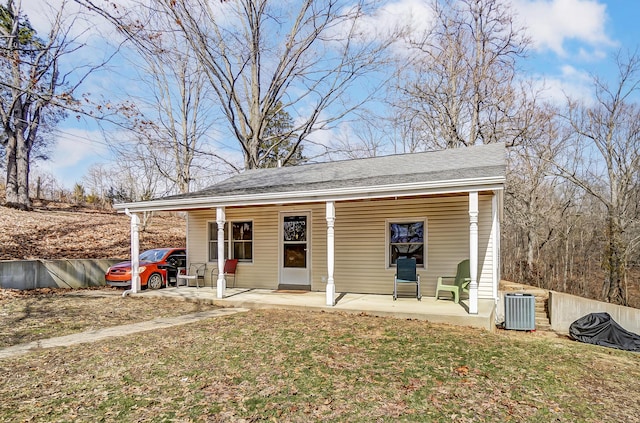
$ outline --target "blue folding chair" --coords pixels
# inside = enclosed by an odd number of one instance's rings
[[[416,262],[415,258],[398,258],[396,262],[396,273],[394,279],[394,291],[393,296],[394,302],[397,298],[397,290],[398,284],[405,284],[407,283],[416,284],[416,296],[419,301],[421,300],[420,280],[420,276],[417,272],[416,267]]]

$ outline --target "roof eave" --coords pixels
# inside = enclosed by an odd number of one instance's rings
[[[300,191],[272,192],[256,194],[230,195],[159,200],[114,204],[115,210],[123,212],[126,208],[131,212],[169,211],[181,211],[208,208],[259,205],[286,204],[332,201],[344,201],[370,199],[390,197],[401,197],[421,195],[433,195],[459,193],[488,190],[504,190],[505,176],[500,176],[432,182],[421,182],[359,187],[336,188],[322,190]]]

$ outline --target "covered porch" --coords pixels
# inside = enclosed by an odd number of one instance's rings
[[[318,305],[325,309],[342,310],[350,301],[352,293],[367,293],[359,298],[375,302],[376,295],[386,299],[394,280],[398,258],[414,259],[424,297],[436,295],[438,277],[452,277],[461,261],[469,261],[468,298],[463,306],[453,305],[455,312],[449,313],[434,305],[411,305],[428,314],[438,311],[444,321],[451,321],[458,312],[473,316],[481,313],[480,302],[494,305],[498,298],[500,221],[505,177],[504,145],[497,144],[441,151],[388,156],[338,162],[317,163],[287,168],[258,169],[244,172],[203,190],[192,193],[114,206],[131,217],[133,275],[137,275],[139,213],[158,211],[182,211],[187,213],[187,263],[206,267],[204,282],[213,287],[208,294],[220,301],[240,301],[256,292],[282,294],[285,288],[294,287],[307,294],[293,294],[292,300],[307,308],[305,298],[323,299]],[[230,287],[223,269],[227,260],[237,262],[239,279]],[[373,304],[373,310],[403,315],[403,301],[382,306]],[[236,286],[246,291],[233,291]]]
[[[391,295],[362,294],[352,293],[338,293],[334,306],[327,306],[325,292],[235,288],[227,288],[225,298],[217,298],[216,289],[211,287],[181,287],[156,290],[146,290],[135,295],[165,297],[188,301],[212,303],[221,307],[239,307],[253,309],[284,309],[351,313],[358,314],[363,313],[372,316],[422,320],[431,322],[479,328],[491,331],[495,329],[495,304],[493,299],[478,299],[478,314],[468,314],[468,300],[462,300],[457,304],[450,300],[437,300],[433,297],[423,297],[420,302],[413,298],[399,298],[395,302]]]

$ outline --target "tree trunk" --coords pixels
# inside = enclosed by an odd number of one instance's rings
[[[606,276],[604,289],[607,301],[614,304],[622,305],[626,305],[626,298],[623,285],[626,274],[624,255],[624,248],[622,241],[622,232],[618,220],[613,216],[608,216],[608,243],[605,252],[605,272]]]
[[[562,292],[568,292],[568,284],[570,261],[570,250],[569,246],[570,240],[570,232],[569,228],[566,229],[564,240],[564,258],[563,269],[562,288]]]
[[[539,244],[538,243],[537,235],[534,228],[529,228],[527,232],[527,236],[526,267],[527,265],[525,280],[530,284],[540,287],[540,279],[538,273],[538,269],[536,269],[536,254],[535,254]]]
[[[13,134],[9,134],[5,151],[6,153],[6,178],[5,201],[6,206],[13,206],[18,204],[18,182],[16,162],[16,139]]]
[[[17,136],[16,163],[17,171],[17,207],[23,210],[29,210],[31,207],[31,203],[29,193],[30,147],[22,134],[18,133]]]

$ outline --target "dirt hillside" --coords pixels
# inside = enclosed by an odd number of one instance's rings
[[[130,220],[127,216],[113,212],[108,212],[57,203],[35,204],[33,211],[26,212],[0,206],[0,260],[29,259],[123,258],[129,257],[130,245]],[[185,219],[175,215],[154,215],[145,231],[140,232],[140,251],[157,247],[185,247]]]

